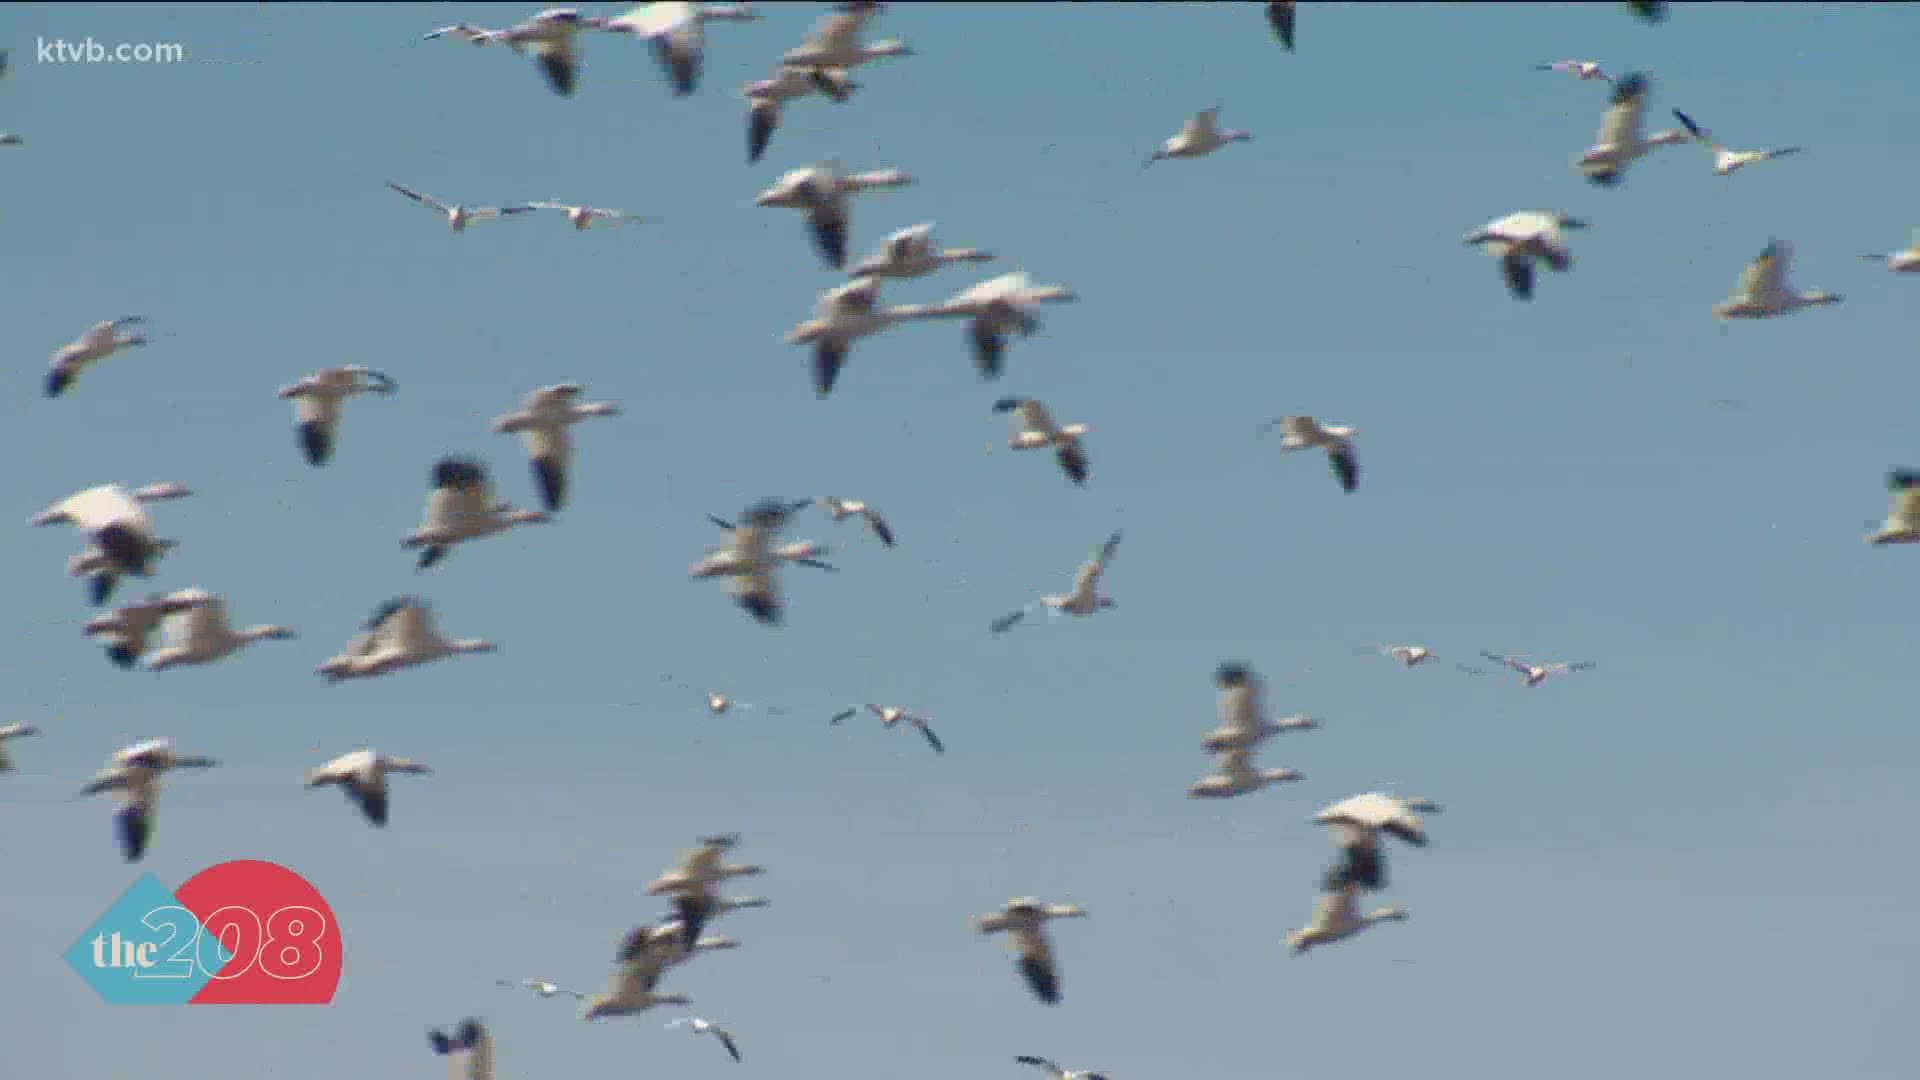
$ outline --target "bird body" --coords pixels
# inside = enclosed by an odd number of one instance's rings
[[[1298,771],[1286,768],[1264,769],[1255,766],[1255,751],[1248,749],[1228,749],[1221,754],[1216,764],[1216,771],[1188,786],[1189,798],[1226,798],[1252,793],[1270,785],[1297,781],[1302,778]]]
[[[198,588],[176,591],[165,597],[167,643],[148,658],[148,669],[158,672],[174,666],[204,664],[221,659],[256,641],[292,639],[295,635],[291,629],[275,624],[264,624],[236,630],[228,623],[225,597]]]
[[[185,611],[189,605],[169,596],[151,593],[143,600],[119,607],[110,612],[91,619],[84,627],[85,635],[103,644],[111,662],[122,669],[130,669],[146,652],[153,634],[168,616]]]
[[[312,466],[323,466],[330,460],[335,443],[342,407],[346,399],[362,393],[392,396],[397,388],[393,380],[383,373],[357,364],[320,370],[280,389],[277,397],[295,402],[297,439],[306,459]]]
[[[389,791],[388,776],[393,773],[424,774],[431,771],[427,765],[405,758],[391,757],[372,749],[363,748],[341,755],[306,773],[305,785],[309,790],[323,786],[337,786],[357,805],[371,824],[377,827],[386,826],[389,815]]]
[[[778,565],[789,562],[830,571],[837,569],[817,558],[828,551],[824,546],[808,541],[776,545],[778,533],[789,521],[795,509],[777,500],[765,499],[749,507],[734,524],[714,517],[714,522],[729,531],[728,544],[709,551],[689,569],[693,579],[724,578],[736,603],[763,625],[776,626],[782,622],[784,609],[777,578]]]
[[[1285,50],[1291,52],[1295,49],[1296,19],[1296,7],[1295,0],[1268,0],[1265,6],[1265,13],[1271,29],[1277,39]]]
[[[1534,71],[1548,71],[1570,75],[1579,80],[1599,80],[1612,83],[1612,78],[1604,72],[1597,62],[1585,60],[1564,60],[1546,64],[1535,65]]]
[[[1359,889],[1348,888],[1322,895],[1307,926],[1287,934],[1287,943],[1297,955],[1314,947],[1351,937],[1372,926],[1385,921],[1404,920],[1408,916],[1403,909],[1396,907],[1382,907],[1362,916],[1357,905]]]
[[[521,524],[551,522],[551,515],[543,511],[516,509],[510,502],[496,499],[484,467],[472,459],[448,457],[437,462],[431,472],[431,487],[422,524],[402,540],[402,547],[421,549],[416,568],[424,570],[434,565],[456,544],[499,534]]]
[[[646,223],[652,219],[620,210],[546,200],[525,203],[529,209],[562,211],[576,230],[583,231],[600,224],[615,224]]]
[[[1059,918],[1086,917],[1086,911],[1075,905],[1048,905],[1033,897],[1020,897],[1009,901],[997,912],[977,918],[974,922],[975,929],[982,934],[1007,932],[1018,955],[1019,970],[1031,990],[1044,1004],[1057,1005],[1062,999],[1057,963],[1045,928],[1046,922]]]
[[[994,412],[1013,414],[1013,428],[1006,443],[1011,450],[1052,449],[1063,472],[1072,483],[1083,486],[1087,478],[1089,463],[1082,442],[1083,437],[1091,432],[1091,426],[1085,424],[1057,425],[1045,405],[1036,399],[1008,397],[995,402]]]
[[[494,1080],[494,1044],[491,1036],[477,1019],[467,1018],[460,1023],[451,1034],[436,1028],[429,1031],[429,1044],[435,1055],[449,1057],[449,1075],[452,1080]]]
[[[1020,1055],[1015,1058],[1016,1063],[1034,1066],[1047,1073],[1052,1080],[1109,1080],[1104,1074],[1091,1071],[1067,1071],[1050,1059],[1033,1055]]]
[[[911,185],[916,181],[910,174],[898,169],[885,169],[859,173],[847,173],[836,159],[809,166],[790,170],[754,199],[756,207],[800,210],[806,214],[816,250],[833,269],[844,269],[847,254],[851,197],[869,191],[894,189]]]
[[[1920,228],[1914,228],[1909,246],[1905,249],[1891,253],[1863,255],[1863,258],[1876,261],[1884,261],[1889,271],[1895,273],[1920,273]]]
[[[925,318],[932,310],[924,305],[882,306],[879,301],[879,279],[859,278],[830,290],[820,297],[813,317],[796,325],[784,338],[785,343],[813,345],[812,376],[816,396],[823,399],[830,394],[855,342],[907,321]]]
[[[902,41],[891,39],[867,43],[864,34],[867,23],[880,12],[881,6],[849,5],[818,19],[802,46],[786,51],[782,63],[849,69],[883,58],[912,56],[914,51]]]
[[[129,348],[145,345],[148,339],[142,331],[146,320],[139,316],[127,316],[118,319],[98,322],[73,342],[62,346],[52,354],[45,392],[48,398],[58,397],[72,385],[82,371]]]
[[[1162,160],[1195,158],[1208,155],[1232,143],[1252,140],[1252,133],[1241,130],[1219,128],[1217,121],[1221,106],[1215,105],[1197,113],[1185,122],[1180,131],[1168,139],[1146,161],[1147,166]]]
[[[69,496],[29,519],[31,525],[71,524],[87,534],[92,548],[79,559],[69,563],[69,572],[93,577],[92,600],[96,605],[105,603],[120,575],[150,577],[159,558],[176,543],[156,537],[144,506],[152,502],[188,497],[192,492],[177,483],[159,483],[129,492],[116,484],[101,485]]]
[[[352,678],[375,677],[460,654],[494,652],[497,646],[483,639],[447,639],[439,633],[430,606],[419,597],[403,596],[382,604],[364,626],[362,631],[341,654],[320,665],[316,672],[330,683]]]
[[[847,271],[851,277],[866,276],[905,279],[924,277],[950,265],[991,261],[996,256],[986,251],[970,248],[939,248],[933,241],[934,222],[924,222],[898,230],[884,238],[878,250],[855,264]]]
[[[686,685],[667,675],[664,680],[682,688],[692,690],[703,699],[709,711],[715,715],[723,715],[728,712],[738,710],[760,710],[761,706],[736,700],[723,693]],[[784,715],[787,710],[777,707],[770,707],[763,710],[773,715]]]
[[[742,1058],[736,1042],[730,1033],[710,1021],[697,1017],[680,1017],[668,1022],[667,1029],[685,1027],[695,1033],[712,1035],[723,1047],[735,1062],[740,1062]]]
[[[1640,72],[1630,72],[1614,82],[1609,109],[1604,116],[1594,143],[1574,160],[1574,167],[1596,185],[1610,186],[1618,183],[1632,163],[1659,147],[1690,141],[1690,136],[1685,131],[1676,129],[1663,130],[1647,137],[1643,132],[1644,109],[1651,91],[1650,81]]]
[[[883,518],[864,501],[832,496],[821,496],[812,501],[837,524],[850,516],[859,516],[873,534],[887,547],[895,547],[895,539],[892,529]]]
[[[1536,262],[1543,263],[1556,273],[1568,271],[1574,262],[1562,235],[1563,230],[1584,229],[1585,223],[1561,211],[1530,210],[1510,214],[1468,234],[1464,243],[1479,246],[1501,261],[1503,275],[1515,299],[1527,300],[1532,298]]]
[[[1343,490],[1350,493],[1357,487],[1359,468],[1353,442],[1359,431],[1355,427],[1324,425],[1311,416],[1284,416],[1262,427],[1262,433],[1277,427],[1282,431],[1281,452],[1287,452],[1317,448],[1325,450],[1337,481]]]
[[[666,0],[637,6],[624,15],[611,19],[599,18],[586,20],[586,26],[603,31],[628,34],[648,42],[675,97],[686,97],[696,91],[704,64],[706,23],[717,21],[757,21],[762,17],[748,4],[695,3],[684,0]]]
[[[569,428],[586,418],[620,415],[619,406],[609,402],[580,402],[584,388],[578,383],[562,383],[535,389],[526,395],[519,410],[496,418],[491,425],[494,433],[519,433],[529,458],[535,482],[547,512],[558,512],[565,503],[573,446]]]
[[[1787,241],[1774,239],[1743,271],[1730,298],[1713,306],[1712,312],[1716,319],[1765,318],[1789,314],[1804,308],[1834,304],[1842,301],[1842,297],[1821,290],[1799,291],[1792,286],[1789,275],[1792,247]]]

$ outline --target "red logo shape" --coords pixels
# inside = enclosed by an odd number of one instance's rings
[[[215,938],[232,956],[188,1004],[328,1004],[334,998],[343,970],[343,938],[330,906],[312,884],[291,869],[264,860],[233,860],[204,869],[173,891],[178,902],[202,922],[202,935]]]

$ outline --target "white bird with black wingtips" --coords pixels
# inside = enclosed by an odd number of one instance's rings
[[[884,727],[891,728],[903,722],[919,730],[928,743],[936,753],[944,753],[944,745],[932,729],[926,718],[897,706],[886,706],[870,703],[863,705],[865,709],[878,718]],[[844,709],[832,717],[829,723],[837,725],[857,714],[859,706]]]
[[[1353,886],[1367,892],[1384,888],[1387,881],[1386,868],[1378,843],[1383,832],[1418,848],[1427,846],[1426,826],[1422,813],[1439,813],[1441,808],[1431,800],[1418,797],[1403,798],[1370,791],[1324,807],[1311,818],[1311,823],[1329,826],[1333,841],[1342,853],[1342,860],[1327,874],[1326,887],[1331,891]]]
[[[578,9],[570,7],[557,7],[544,10],[506,29],[492,32],[491,39],[506,45],[517,54],[531,53],[551,88],[560,96],[570,96],[575,90],[580,62],[577,35],[586,23]]]
[[[45,392],[48,398],[58,397],[73,384],[81,372],[90,366],[116,355],[127,349],[145,345],[148,340],[143,331],[145,320],[140,316],[127,316],[118,319],[98,322],[92,326],[78,339],[61,347],[52,354]]]
[[[1015,271],[986,280],[959,292],[947,300],[931,306],[926,313],[929,318],[963,318],[968,320],[967,337],[972,348],[975,366],[982,379],[996,379],[1002,372],[1004,355],[1009,338],[1015,335],[1027,337],[1037,332],[1043,324],[1035,312],[1041,304],[1071,302],[1079,299],[1074,291],[1062,285],[1035,285],[1026,271]]]
[[[90,576],[90,599],[95,606],[105,603],[121,575],[150,577],[158,559],[177,544],[173,541],[156,537],[145,504],[187,497],[193,493],[180,484],[168,482],[151,485],[129,492],[115,484],[102,485],[71,495],[29,519],[29,524],[36,527],[68,523],[87,533],[91,548],[68,564],[69,573]]]
[[[748,164],[754,164],[761,160],[782,120],[785,103],[818,93],[836,104],[844,104],[859,87],[843,68],[796,65],[779,65],[771,77],[747,84],[739,91],[748,104]]]
[[[1593,144],[1573,161],[1573,167],[1595,185],[1610,186],[1618,184],[1631,164],[1661,146],[1676,145],[1689,141],[1692,137],[1680,129],[1663,130],[1650,136],[1643,134],[1644,109],[1651,91],[1650,80],[1640,72],[1630,72],[1614,82],[1609,106]]]
[[[1264,682],[1246,663],[1228,662],[1219,665],[1212,678],[1218,692],[1219,725],[1203,737],[1202,746],[1209,754],[1255,748],[1270,738],[1284,732],[1316,729],[1320,724],[1313,717],[1294,715],[1275,720],[1269,719],[1265,704]]]
[[[1163,160],[1196,158],[1209,155],[1235,142],[1250,141],[1253,136],[1249,131],[1219,128],[1217,120],[1222,107],[1217,104],[1197,113],[1185,122],[1179,132],[1166,140],[1161,147],[1146,159],[1145,166]]]
[[[897,230],[883,239],[878,250],[858,262],[847,271],[853,277],[867,276],[908,279],[927,276],[947,266],[991,261],[996,257],[991,253],[977,248],[943,248],[935,245],[933,237],[934,222],[924,222]]]
[[[346,399],[364,393],[392,396],[397,388],[395,382],[384,373],[358,364],[322,369],[278,390],[278,398],[295,402],[297,440],[305,458],[312,466],[323,466],[330,461],[336,441],[342,407]]]
[[[323,786],[338,786],[374,827],[384,827],[389,821],[389,774],[425,774],[432,771],[427,765],[407,758],[389,756],[368,747],[341,755],[306,773],[305,785],[309,790]]]
[[[1036,602],[995,620],[990,627],[992,633],[999,634],[1010,630],[1035,611],[1046,611],[1050,619],[1062,613],[1078,616],[1091,615],[1101,610],[1117,606],[1115,601],[1099,591],[1099,581],[1118,550],[1122,534],[1117,531],[1094,551],[1092,557],[1080,567],[1076,574],[1072,590],[1065,594],[1043,596]]]
[[[549,981],[527,978],[515,981],[500,979],[495,980],[496,985],[506,987],[531,990],[539,997],[543,999],[559,996],[565,996],[584,1001],[588,995],[581,992],[564,988]]]
[[[117,790],[123,803],[115,815],[117,839],[126,862],[140,861],[149,845],[157,818],[157,800],[161,778],[167,772],[183,769],[205,769],[218,766],[218,762],[208,757],[178,754],[169,738],[157,738],[135,743],[119,750],[82,790],[82,796]]]
[[[895,546],[895,536],[887,522],[867,502],[835,496],[821,496],[812,501],[837,524],[850,516],[859,516],[867,527],[884,546],[890,548]]]
[[[388,180],[385,185],[419,204],[442,214],[453,232],[463,232],[472,224],[520,214],[531,213],[536,208],[524,204],[495,207],[470,207],[459,204],[448,204],[434,197]]]
[[[1801,291],[1792,286],[1789,275],[1793,247],[1787,241],[1774,239],[1743,271],[1730,297],[1712,307],[1713,316],[1719,320],[1768,318],[1789,314],[1806,308],[1836,304],[1842,301],[1842,296],[1819,290]]]
[[[1517,212],[1496,220],[1468,234],[1463,240],[1467,244],[1481,246],[1492,256],[1500,259],[1503,276],[1512,295],[1519,300],[1532,299],[1536,262],[1543,263],[1556,273],[1566,272],[1573,264],[1573,258],[1566,245],[1562,231],[1587,228],[1584,222],[1561,211],[1530,210]]]
[[[847,173],[836,158],[821,163],[791,170],[754,198],[756,207],[800,210],[806,214],[814,245],[820,256],[835,270],[843,269],[846,262],[852,197],[870,191],[895,189],[915,184],[915,179],[903,170],[892,168],[859,173]]]
[[[1888,474],[1888,486],[1892,493],[1892,501],[1886,521],[1875,531],[1864,538],[1867,544],[1877,546],[1920,542],[1920,470],[1906,469],[1895,469]]]
[[[16,739],[35,736],[39,734],[38,726],[22,722],[14,722],[0,726],[0,774],[13,771],[15,767],[7,748],[7,742]]]
[[[737,700],[725,694],[689,685],[669,676],[663,676],[663,680],[681,688],[689,690],[699,695],[710,712],[717,716],[733,711],[764,711],[772,715],[785,715],[788,710],[778,707],[764,707],[754,704]]]
[[[1045,927],[1047,921],[1062,918],[1086,917],[1086,910],[1076,905],[1053,905],[1042,903],[1037,897],[1020,897],[1008,901],[999,911],[974,919],[974,928],[981,934],[1009,933],[1019,957],[1018,968],[1024,980],[1038,999],[1048,1005],[1058,1005],[1062,999],[1061,986],[1057,963]]]
[[[1590,661],[1571,663],[1562,662],[1538,665],[1529,664],[1512,657],[1482,651],[1481,656],[1521,674],[1524,688],[1536,688],[1550,676],[1588,670],[1597,665]]]
[[[185,611],[189,605],[168,595],[150,593],[145,599],[121,606],[108,613],[93,618],[84,627],[84,634],[103,645],[110,662],[123,669],[130,669],[146,653],[154,632],[168,616]]]
[[[430,605],[421,597],[400,596],[378,607],[343,653],[323,662],[316,670],[329,684],[352,678],[375,677],[458,655],[495,652],[497,646],[484,639],[446,639],[439,631]]]
[[[783,54],[783,63],[851,69],[879,59],[914,55],[913,49],[898,39],[886,39],[869,44],[864,40],[867,23],[884,10],[884,4],[849,3],[816,21],[803,44]]]
[[[698,1017],[680,1017],[668,1022],[666,1026],[669,1030],[684,1027],[695,1033],[712,1035],[720,1043],[735,1062],[740,1062],[742,1057],[735,1040],[729,1032],[708,1020]]]
[[[647,223],[654,219],[616,209],[604,208],[581,204],[572,204],[550,200],[527,202],[529,208],[537,210],[555,210],[563,212],[569,222],[578,231],[584,231],[601,224],[613,225]]]
[[[764,626],[779,626],[784,618],[784,603],[779,588],[777,567],[787,562],[836,573],[838,568],[817,558],[827,553],[826,547],[810,541],[777,544],[778,535],[791,518],[796,509],[777,499],[764,499],[747,508],[735,523],[710,515],[710,522],[728,532],[728,544],[710,550],[688,570],[692,579],[725,578],[735,603]]]
[[[1597,62],[1586,60],[1570,60],[1557,61],[1552,63],[1535,65],[1533,71],[1553,72],[1571,75],[1576,79],[1581,81],[1598,80],[1613,83],[1612,79]]]
[[[685,938],[699,941],[706,926],[721,913],[736,907],[766,906],[764,901],[737,900],[729,903],[717,893],[717,887],[723,881],[738,877],[763,875],[765,869],[757,865],[726,863],[726,854],[740,844],[740,836],[731,833],[701,837],[697,846],[679,853],[673,866],[648,884],[645,891],[649,896],[667,896],[673,900],[676,920],[683,929]]]
[[[665,966],[662,949],[664,943],[656,934],[656,927],[640,926],[624,937],[616,956],[616,966],[606,991],[587,998],[580,1014],[581,1020],[590,1021],[600,1018],[630,1016],[662,1004],[690,1005],[692,1000],[685,995],[655,992]]]
[[[1874,261],[1884,262],[1891,273],[1920,273],[1920,228],[1914,228],[1909,246],[1905,249],[1893,253],[1865,254],[1863,258]]]
[[[1314,947],[1349,938],[1374,925],[1388,921],[1406,920],[1408,914],[1398,906],[1382,907],[1361,916],[1358,908],[1359,888],[1351,887],[1322,895],[1307,926],[1287,933],[1286,942],[1297,955]]]
[[[743,22],[758,21],[762,16],[748,4],[697,3],[686,0],[663,0],[636,6],[620,17],[587,19],[585,24],[596,30],[631,35],[649,43],[675,97],[687,97],[697,89],[704,65],[706,23],[720,21]]]
[[[236,631],[228,621],[225,597],[200,588],[192,588],[169,594],[163,601],[171,608],[163,625],[166,643],[150,655],[147,667],[156,672],[177,666],[206,664],[222,659],[259,640],[292,640],[296,635],[290,628],[276,624],[263,624]]]
[[[402,540],[402,547],[421,550],[415,568],[424,571],[439,561],[457,544],[496,535],[522,524],[552,522],[548,512],[515,508],[510,501],[496,499],[484,466],[472,458],[450,457],[439,460],[431,471],[431,486],[422,524]]]
[[[1084,485],[1088,476],[1089,462],[1081,439],[1093,430],[1088,424],[1057,425],[1044,404],[1035,399],[1005,396],[993,405],[993,412],[1013,415],[1014,425],[1006,444],[1013,450],[1054,449],[1059,467],[1074,485]]]
[[[611,402],[580,402],[584,387],[577,383],[562,383],[535,389],[526,395],[519,410],[495,419],[491,429],[496,433],[519,433],[528,454],[535,481],[546,510],[557,513],[565,504],[574,443],[569,429],[583,419],[621,415],[619,407]]]
[[[823,399],[830,395],[847,360],[854,342],[908,321],[924,318],[933,310],[925,305],[880,305],[880,279],[863,277],[826,291],[817,301],[814,316],[796,325],[783,339],[786,344],[813,345],[811,372],[816,396]]]
[[[428,1030],[429,1045],[435,1055],[449,1057],[449,1075],[452,1080],[494,1080],[494,1041],[478,1019],[468,1018],[460,1022],[451,1034],[436,1028]]]
[[[1282,433],[1281,452],[1288,452],[1318,448],[1326,451],[1335,476],[1343,490],[1350,493],[1357,487],[1359,468],[1354,442],[1359,429],[1346,426],[1324,425],[1311,416],[1300,415],[1281,417],[1261,427],[1262,434],[1278,426]]]
[[[1714,175],[1725,176],[1749,165],[1802,152],[1800,147],[1787,147],[1778,149],[1735,151],[1714,140],[1711,132],[1697,124],[1687,113],[1675,108],[1672,112],[1693,139],[1705,148],[1713,161]]]
[[[1229,798],[1251,793],[1271,785],[1299,781],[1303,775],[1296,770],[1288,768],[1260,768],[1255,765],[1255,751],[1248,749],[1233,749],[1222,752],[1216,762],[1215,771],[1190,785],[1187,791],[1189,798]]]

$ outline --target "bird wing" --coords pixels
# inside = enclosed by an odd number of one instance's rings
[[[1043,1057],[1030,1055],[1019,1055],[1014,1059],[1017,1063],[1035,1066],[1050,1074],[1057,1080],[1064,1080],[1067,1074],[1061,1067],[1051,1060]]]
[[[1771,240],[1763,251],[1743,272],[1735,289],[1736,295],[1757,299],[1764,299],[1779,295],[1784,289],[1791,256],[1791,246],[1786,240]]]
[[[1672,110],[1673,114],[1680,122],[1690,136],[1712,155],[1717,154],[1721,148],[1713,139],[1710,131],[1700,126],[1686,113],[1676,108]]]
[[[1328,449],[1332,468],[1341,487],[1349,493],[1356,489],[1359,474],[1359,466],[1356,453],[1351,443],[1343,440]]]
[[[400,184],[388,181],[387,186],[416,202],[443,213],[449,212],[452,208],[435,198]]]
[[[1023,429],[1027,432],[1046,436],[1051,439],[1057,437],[1059,433],[1058,428],[1044,404],[1034,399],[1024,399],[1019,404],[1016,411]]]
[[[124,524],[146,529],[150,525],[142,505],[118,485],[102,485],[76,494],[58,504],[54,509],[83,531],[93,532],[112,524]]]
[[[409,604],[397,608],[379,624],[373,650],[393,648],[412,653],[423,651],[437,636],[432,621],[430,610],[423,605]]]
[[[919,729],[932,748],[938,753],[944,753],[944,745],[928,724],[922,719],[916,718],[913,722],[915,727]]]
[[[1648,86],[1645,77],[1635,73],[1623,77],[1615,86],[1610,107],[1604,116],[1596,138],[1596,144],[1604,146],[1623,146],[1637,141],[1641,130]]]
[[[877,537],[881,540],[884,546],[891,547],[895,545],[894,535],[890,527],[882,517],[871,509],[867,509],[862,512],[864,518]]]

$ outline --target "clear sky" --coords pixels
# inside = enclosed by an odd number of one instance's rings
[[[530,60],[418,36],[455,19],[505,26],[532,6],[12,6],[0,14],[0,126],[27,140],[0,153],[1,332],[15,386],[0,402],[8,581],[0,660],[8,718],[40,723],[0,786],[7,938],[0,989],[7,1078],[278,1079],[438,1076],[422,1032],[476,1014],[496,1032],[502,1079],[624,1075],[1014,1078],[1021,1052],[1130,1080],[1235,1072],[1441,1079],[1910,1076],[1913,964],[1913,552],[1860,543],[1886,509],[1885,470],[1915,460],[1912,282],[1858,258],[1902,245],[1916,222],[1912,5],[1682,5],[1654,28],[1615,5],[1302,5],[1297,54],[1282,52],[1252,2],[1170,5],[899,4],[874,26],[919,54],[862,69],[852,103],[796,102],[763,163],[745,165],[741,86],[801,39],[821,4],[765,4],[761,23],[715,26],[699,95],[672,100],[642,44],[591,36],[574,99],[551,94]],[[103,1005],[60,954],[145,869],[170,885],[234,857],[284,862],[324,891],[347,932],[347,978],[330,1008],[119,1008]],[[831,399],[812,397],[805,350],[779,339],[838,278],[811,252],[799,215],[749,205],[782,172],[827,157],[912,171],[918,185],[855,203],[852,249],[920,220],[1001,260],[886,288],[890,302],[927,302],[1016,267],[1078,291],[982,385],[956,323],[908,327],[859,343]],[[174,551],[149,586],[222,591],[238,623],[285,622],[300,632],[206,668],[123,674],[79,633],[90,610],[62,564],[80,538],[25,518],[84,486],[165,481],[197,493],[153,510]],[[624,931],[662,909],[639,891],[694,835],[736,829],[771,906],[719,924],[745,947],[679,968],[666,982],[741,1038],[744,1067],[651,1015],[597,1025],[492,981],[531,975],[596,990]],[[482,454],[504,496],[534,502],[523,451],[486,425],[530,388],[567,379],[626,414],[581,425],[572,503],[556,524],[471,544],[419,577],[397,539],[418,522],[434,458]],[[1412,918],[1296,959],[1280,939],[1307,917],[1331,845],[1306,817],[1330,800],[1386,786],[1443,802],[1427,851],[1395,850],[1388,893]],[[685,570],[720,534],[704,521],[765,495],[869,498],[900,534],[896,551],[809,513],[792,534],[829,543],[844,573],[788,572],[789,625],[765,630]],[[1717,179],[1697,147],[1662,148],[1605,191],[1568,169],[1601,120],[1604,87],[1527,68],[1571,56],[1650,73],[1654,129],[1679,105],[1738,147],[1804,145],[1806,153]],[[1224,659],[1252,662],[1280,710],[1314,712],[1324,729],[1275,739],[1266,758],[1306,780],[1220,804],[1189,801]],[[410,590],[434,600],[447,634],[493,638],[501,651],[329,688],[312,674],[380,601]],[[170,782],[147,860],[129,868],[113,849],[109,801],[72,795],[116,746],[155,734],[226,763]],[[1555,207],[1586,218],[1574,268],[1518,304],[1464,233],[1511,210]],[[1066,1002],[1044,1009],[969,919],[1020,893],[1085,905],[1092,917],[1055,927]],[[277,386],[340,362],[384,369],[400,393],[349,404],[333,465],[306,466]],[[1772,235],[1796,242],[1795,282],[1843,294],[1845,304],[1721,331],[1708,312]],[[388,179],[469,204],[559,197],[659,216],[660,223],[581,235],[546,213],[455,233],[382,185]],[[363,743],[430,762],[434,776],[396,778],[392,826],[373,831],[334,793],[301,791],[302,770]],[[1045,456],[1010,454],[992,400],[1011,392],[1093,425],[1090,484],[1075,491]],[[1092,546],[1120,527],[1109,613],[990,638],[991,618],[1068,580]],[[97,319],[144,314],[153,342],[45,400],[44,358]],[[1360,427],[1361,487],[1343,495],[1319,456],[1280,456],[1255,425],[1293,411]],[[1192,112],[1215,102],[1255,139],[1198,162],[1139,163]],[[185,44],[172,66],[36,64],[35,37]],[[1450,669],[1483,648],[1600,665],[1535,690]],[[925,711],[950,752],[867,721],[829,728],[832,711],[869,700]],[[665,674],[795,713],[713,718]],[[1409,672],[1353,649],[1411,640],[1448,661]]]

